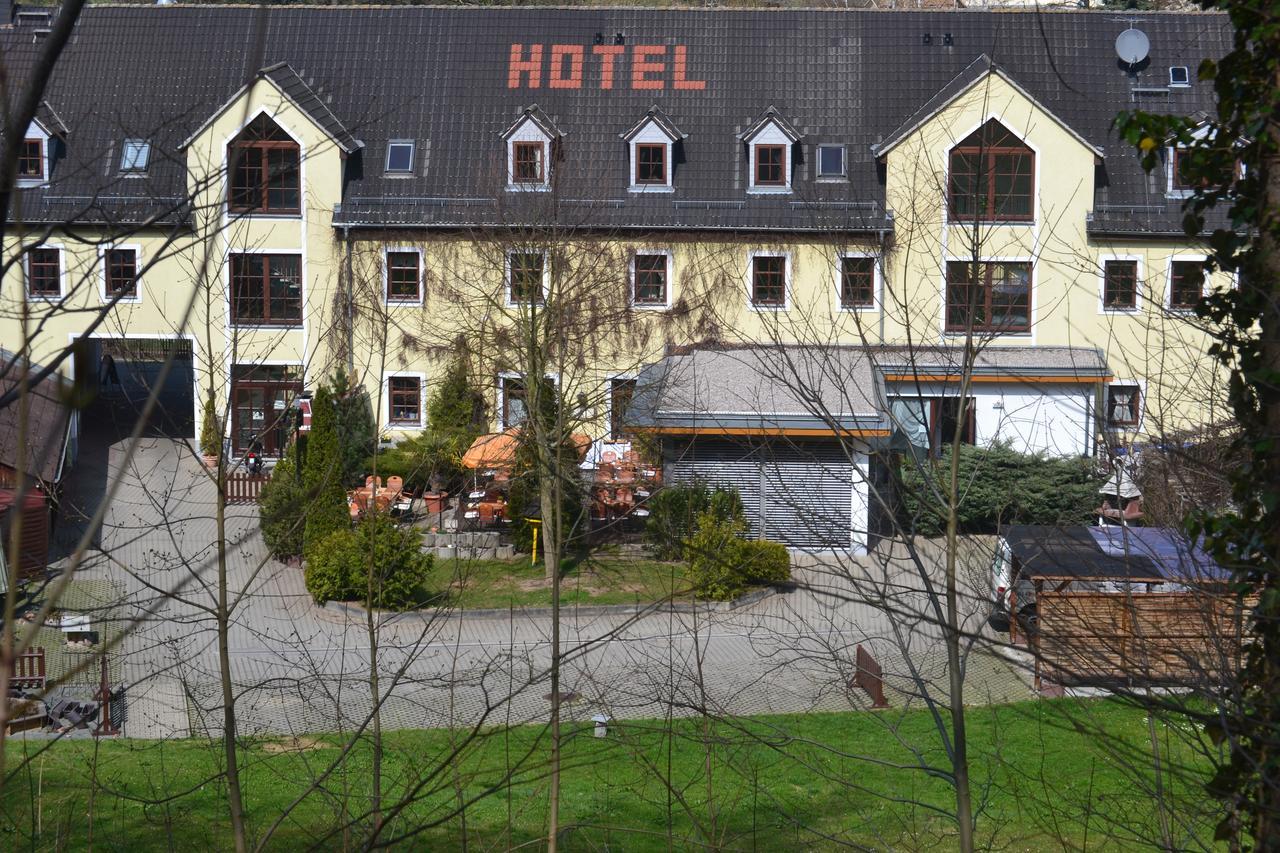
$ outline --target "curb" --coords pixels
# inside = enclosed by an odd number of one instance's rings
[[[616,615],[635,615],[653,613],[708,613],[733,611],[756,603],[778,594],[792,591],[795,584],[757,589],[731,601],[657,602],[646,604],[601,605],[562,605],[560,611],[562,616],[570,611],[573,615],[590,617]],[[373,609],[377,613],[393,619],[401,617],[439,617],[482,620],[508,617],[514,613],[527,618],[551,617],[553,611],[552,607],[513,607],[464,610],[449,608],[426,608],[404,611]],[[340,615],[363,618],[368,610],[358,603],[330,601],[321,606],[324,611]]]

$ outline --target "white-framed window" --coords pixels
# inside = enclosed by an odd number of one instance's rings
[[[61,246],[51,245],[41,245],[28,248],[23,259],[26,298],[31,301],[59,300],[65,294],[64,281],[64,254]]]
[[[421,250],[413,247],[395,247],[386,247],[383,258],[383,289],[385,301],[389,305],[408,305],[419,306],[423,304],[423,266]]]
[[[825,179],[842,178],[846,176],[846,165],[845,161],[846,151],[845,146],[841,144],[819,144],[817,148],[816,165],[818,178]]]
[[[1189,66],[1169,66],[1170,87],[1175,88],[1185,88],[1191,86]]]
[[[1099,259],[1099,296],[1098,309],[1101,314],[1131,314],[1139,312],[1142,304],[1143,274],[1143,262],[1141,257],[1134,255],[1106,255]]]
[[[748,141],[750,158],[749,183],[749,193],[786,193],[792,190],[792,146],[794,141],[776,122],[768,121]]]
[[[835,267],[835,282],[837,306],[842,311],[867,311],[876,310],[880,300],[880,271],[876,256],[870,253],[854,251],[837,252]]]
[[[1105,386],[1104,414],[1107,429],[1136,430],[1140,427],[1143,415],[1144,391],[1141,382],[1129,380],[1113,381]]]
[[[522,424],[528,417],[528,399],[526,378],[518,373],[504,372],[497,376],[497,408],[500,429],[505,429]],[[544,377],[545,389],[548,393],[558,393],[559,383],[559,375],[549,375]]]
[[[405,176],[413,174],[415,161],[416,147],[414,140],[406,139],[393,139],[388,142],[385,166],[385,173],[389,175],[400,175]]]
[[[142,256],[140,246],[129,244],[103,246],[99,251],[100,295],[104,302],[115,300],[119,303],[142,303],[142,285],[141,278]]]
[[[393,429],[411,430],[423,428],[426,418],[426,403],[425,374],[418,372],[396,372],[386,375],[384,391],[386,425]]]
[[[629,188],[631,192],[668,192],[673,190],[673,157],[675,140],[655,121],[649,120],[629,140],[630,167]]]
[[[38,121],[32,121],[28,127],[19,150],[16,166],[15,184],[20,187],[31,187],[41,185],[49,179],[51,170],[54,139]]]
[[[1206,258],[1202,255],[1175,255],[1169,260],[1167,273],[1164,304],[1170,311],[1187,312],[1194,310],[1196,304],[1206,292],[1208,277],[1206,269]]]
[[[643,248],[635,251],[630,261],[630,300],[633,307],[640,309],[665,309],[670,307],[672,298],[672,254],[670,250]]]
[[[511,132],[506,141],[507,177],[507,189],[511,191],[546,191],[550,189],[552,166],[551,161],[552,141],[533,119],[526,119]]]
[[[625,418],[626,410],[634,396],[637,380],[634,376],[624,376],[610,377],[609,396],[609,437],[611,441],[618,442],[630,441],[630,437],[625,428]]]
[[[507,251],[505,263],[505,290],[508,307],[530,304],[540,304],[544,301],[548,287],[550,274],[548,254],[545,250],[531,249],[517,249]]]
[[[786,310],[789,306],[789,301],[791,278],[791,256],[789,252],[768,250],[752,250],[748,255],[746,282],[749,308],[761,311],[775,311]]]

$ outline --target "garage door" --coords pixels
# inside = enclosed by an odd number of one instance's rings
[[[753,535],[784,543],[790,547],[818,549],[848,548],[852,529],[852,466],[839,442],[769,442],[764,444],[714,439],[701,439],[676,445],[668,460],[668,478],[673,482],[703,481],[713,485],[736,487],[740,493]]]

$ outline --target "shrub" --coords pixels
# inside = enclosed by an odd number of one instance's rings
[[[222,448],[222,433],[217,415],[215,398],[211,389],[205,400],[203,409],[200,442],[202,453],[209,456],[221,456]]]
[[[1002,526],[1016,523],[1053,525],[1089,523],[1102,498],[1097,490],[1101,482],[1090,459],[1053,457],[1042,454],[1021,454],[1002,444],[984,448],[968,446],[960,448],[959,463],[960,490],[959,523],[962,533],[994,533]],[[903,462],[900,493],[904,527],[918,534],[932,536],[944,533],[946,526],[945,510],[934,497],[934,489],[945,489],[950,453],[946,450],[938,460],[925,460],[923,471],[908,459]]]
[[[646,526],[646,534],[658,559],[685,559],[684,542],[690,538],[701,515],[710,511],[717,519],[738,522],[746,530],[745,513],[739,493],[734,488],[712,487],[703,481],[685,485],[673,485],[665,487],[656,493],[648,502],[650,513]]]
[[[536,509],[537,515],[541,516],[540,493],[540,477],[529,464],[522,473],[513,477],[508,493],[508,511],[511,522],[510,530],[514,547],[521,552],[531,552],[533,527],[526,519],[529,512]],[[562,485],[561,504],[560,510],[565,541],[562,553],[566,555],[575,547],[584,542],[587,531],[584,501],[585,491],[577,477],[572,477]],[[579,470],[576,461],[576,451],[570,450],[573,455],[572,461],[566,461],[565,470],[575,473]]]
[[[316,602],[358,600],[379,608],[403,609],[415,606],[425,600],[425,587],[434,563],[433,557],[421,551],[419,533],[411,528],[400,527],[386,516],[377,514],[365,517],[354,529],[338,531],[325,538],[309,557],[305,573],[305,584]],[[370,570],[373,574],[370,594]]]
[[[398,442],[393,448],[379,452],[375,460],[372,456],[365,461],[365,471],[372,472],[376,463],[376,469],[380,477],[401,476],[407,488],[416,491],[426,489],[434,478],[442,478],[452,487],[456,487],[461,478],[461,453],[456,453],[452,442],[431,431],[425,431]]]
[[[304,547],[306,556],[310,560],[314,547],[334,532],[349,529],[350,521],[342,479],[343,475],[340,442],[336,420],[337,416],[333,396],[326,386],[321,386],[316,393],[312,409],[312,422],[303,465]]]
[[[282,560],[300,556],[303,550],[304,510],[304,490],[300,481],[298,466],[298,446],[296,442],[290,444],[285,456],[273,468],[270,480],[263,486],[259,501],[260,524],[265,543],[274,556]]]
[[[332,382],[341,469],[342,484],[347,487],[362,485],[366,474],[366,461],[374,451],[376,443],[376,429],[371,401],[367,392],[363,387],[352,383],[343,370],[339,369]]]
[[[698,595],[715,600],[729,600],[740,596],[752,586],[781,583],[790,579],[790,559],[785,546],[775,542],[740,539],[746,527],[740,520],[718,516],[714,511],[708,510],[699,514],[694,532],[685,544],[685,552],[689,555],[690,578]]]

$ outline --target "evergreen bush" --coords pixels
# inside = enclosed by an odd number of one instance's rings
[[[211,390],[205,399],[202,416],[202,421],[200,437],[201,452],[205,455],[213,457],[220,457],[222,452],[222,433],[219,422],[214,394]]]
[[[367,461],[375,449],[377,439],[375,422],[371,401],[364,387],[353,383],[342,368],[335,373],[332,383],[342,470],[342,485],[349,487],[363,485],[365,476],[373,470],[367,466]]]
[[[310,555],[304,575],[307,589],[318,603],[330,601],[360,601],[377,608],[404,609],[419,605],[427,598],[426,587],[435,559],[421,550],[419,533],[411,527],[401,527],[384,514],[372,514],[364,518],[353,528],[330,533]],[[369,584],[372,570],[372,592]]]
[[[298,459],[298,442],[292,442],[284,456],[274,467],[269,481],[263,485],[259,500],[260,523],[265,543],[272,554],[278,559],[284,560],[301,556],[303,548],[305,493],[301,482]]]
[[[702,514],[710,511],[719,520],[735,522],[746,530],[745,512],[739,493],[732,487],[713,487],[705,482],[697,481],[691,484],[666,486],[654,494],[647,504],[650,512],[646,525],[646,535],[658,559],[671,560],[685,559],[684,547]]]
[[[706,510],[698,515],[694,532],[684,544],[690,567],[690,578],[699,597],[717,600],[731,600],[743,594],[752,586],[779,584],[790,579],[790,558],[785,546],[775,542],[741,539],[745,526],[741,520],[721,515],[713,510]]]
[[[308,437],[303,469],[304,553],[309,561],[316,547],[333,532],[350,529],[350,518],[343,481],[342,453],[337,423],[337,412],[333,396],[327,386],[320,386],[313,401],[311,430]]]
[[[1074,525],[1090,523],[1101,498],[1098,489],[1103,480],[1095,471],[1092,459],[1075,457],[1063,458],[1045,455],[1018,453],[1003,443],[987,447],[963,446],[959,452],[959,528],[964,533],[993,533],[1006,524]],[[904,528],[931,537],[945,533],[946,525],[945,509],[934,496],[936,490],[944,489],[949,470],[949,449],[939,459],[923,461],[923,471],[909,459],[903,459],[900,494]]]

